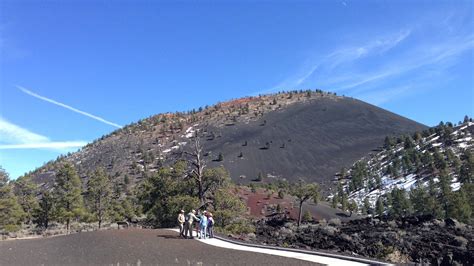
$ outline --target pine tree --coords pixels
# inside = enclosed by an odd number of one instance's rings
[[[446,149],[445,153],[448,164],[452,164],[455,158],[457,158],[454,153],[451,149]]]
[[[111,221],[126,221],[131,222],[131,221],[135,215],[135,210],[136,208],[133,204],[133,200],[129,197],[124,198],[126,199],[120,200],[115,200],[111,201],[110,206],[108,210],[108,216],[110,217]]]
[[[41,198],[38,205],[39,205],[37,209],[35,209],[34,216],[34,221],[37,225],[46,229],[48,229],[50,221],[54,219],[53,215],[54,205],[54,199],[51,194],[47,191],[46,191],[42,193]]]
[[[375,185],[374,180],[373,178],[369,176],[368,178],[367,176],[368,181],[367,181],[366,192],[368,192],[372,190],[373,189]]]
[[[332,199],[332,203],[331,204],[332,208],[337,208],[338,204],[338,199],[337,195],[334,195]]]
[[[466,189],[461,189],[457,191],[452,193],[450,203],[449,201],[448,215],[446,216],[460,220],[462,222],[467,223],[471,223],[470,219],[472,215],[473,210],[472,209],[472,202],[469,201],[468,195],[465,190]]]
[[[380,176],[381,175],[376,174],[375,177],[375,182],[376,188],[380,188],[382,184],[382,180]]]
[[[420,142],[422,139],[422,134],[420,132],[416,132],[414,135],[414,139],[416,143],[420,143]]]
[[[442,170],[446,169],[447,165],[447,164],[443,155],[439,150],[440,149],[435,149],[434,154],[433,152],[434,161],[436,168],[441,171]]]
[[[264,181],[263,180],[263,173],[261,172],[259,172],[257,177],[256,180],[258,182]]]
[[[438,185],[440,193],[440,200],[442,203],[444,211],[444,217],[448,217],[449,210],[451,198],[452,189],[451,186],[451,176],[446,172],[448,171],[444,170],[440,173]]]
[[[227,190],[221,189],[216,191],[213,204],[214,212],[213,212],[215,220],[215,225],[223,227],[232,223],[232,221],[244,214],[246,210],[246,206],[238,196],[228,192]]]
[[[92,213],[95,217],[99,224],[99,228],[101,228],[102,222],[107,216],[112,194],[110,183],[110,179],[102,168],[98,168],[95,172],[90,178],[87,184],[87,198],[90,203],[90,208]]]
[[[1,165],[0,167],[0,188],[3,187],[8,184],[9,180],[9,175],[2,167]]]
[[[456,156],[454,156],[454,157],[451,163],[452,163],[452,167],[454,174],[458,175],[459,177],[459,181],[461,181],[461,169],[462,163],[460,159]]]
[[[340,175],[341,179],[343,179],[347,176],[347,172],[345,168],[343,166],[340,171]]]
[[[406,149],[410,149],[416,146],[414,144],[413,141],[410,136],[405,136],[404,141],[404,148]]]
[[[364,180],[367,176],[367,166],[365,162],[357,162],[354,166],[352,173],[351,183],[352,183],[351,187],[352,187],[351,191],[356,190],[357,190],[363,187],[363,184]]]
[[[30,176],[24,176],[17,179],[14,183],[14,194],[18,197],[18,201],[22,208],[25,213],[25,223],[29,223],[32,221],[34,210],[38,208],[38,202],[36,197],[37,189],[36,184],[32,182]]]
[[[384,210],[384,205],[383,200],[381,195],[377,200],[376,203],[376,215],[379,216],[383,216]]]
[[[256,193],[256,185],[254,183],[250,183],[250,186],[249,184],[252,193]]]
[[[312,199],[315,204],[317,204],[319,200],[320,196],[320,190],[319,185],[315,183],[307,184],[306,184],[302,182],[297,183],[299,184],[294,185],[292,191],[291,189],[291,194],[296,197],[299,203],[298,228],[299,227],[301,222],[302,216],[302,209],[303,203],[310,199]]]
[[[429,151],[426,151],[423,155],[421,159],[422,163],[423,163],[424,167],[429,168],[430,168],[433,163],[433,157],[430,153]]]
[[[281,199],[283,199],[285,195],[285,191],[283,189],[279,189],[281,190],[278,190],[278,197]]]
[[[413,165],[410,159],[408,154],[405,153],[403,157],[402,158],[402,166],[405,172],[406,173],[410,173],[413,169]]]
[[[385,204],[387,208],[387,210],[390,210],[391,206],[392,208],[393,200],[392,193],[387,193],[385,196]]]
[[[388,136],[387,136],[384,141],[384,148],[387,150],[389,150],[394,144],[393,138]]]
[[[371,213],[371,208],[370,203],[368,198],[366,197],[363,202],[363,214],[371,214],[372,212]]]
[[[428,197],[426,200],[426,204],[428,212],[436,217],[440,217],[442,216],[442,212],[438,198],[438,193],[436,184],[432,178],[431,177],[428,183]]]
[[[20,229],[21,222],[25,219],[25,214],[23,210],[19,204],[17,197],[13,193],[12,186],[9,182],[9,176],[7,172],[0,166],[0,230],[11,231],[16,231]]]
[[[130,179],[128,175],[126,174],[125,173],[124,179],[124,183],[125,185],[129,185],[130,183]]]
[[[358,207],[355,201],[354,200],[350,200],[352,201],[350,202],[348,207],[350,212],[350,216],[352,216],[353,212],[357,212],[358,211]]]
[[[452,134],[454,130],[453,127],[452,123],[447,123],[447,127],[444,128],[443,135],[441,136],[443,140],[445,145],[447,146],[451,146],[452,145],[454,140],[454,136]]]
[[[420,167],[422,163],[421,162],[421,155],[422,155],[420,151],[415,149],[411,149],[409,153],[409,156],[412,163],[415,169],[413,170],[418,170]]]
[[[410,203],[406,196],[405,190],[396,187],[391,191],[392,199],[392,203],[390,209],[390,214],[394,215],[396,217],[401,217],[405,216],[410,213],[411,208]]]
[[[390,175],[394,178],[398,176],[399,173],[398,172],[397,167],[392,164],[391,164],[389,165],[388,165],[387,169],[386,174]]]
[[[222,153],[219,153],[218,156],[217,161],[223,161],[224,159],[224,157]]]
[[[428,208],[427,204],[428,194],[425,187],[421,184],[418,184],[416,188],[412,189],[410,192],[410,200],[414,210],[415,214],[422,215],[420,214],[424,214],[427,212]]]
[[[474,183],[474,156],[472,152],[468,150],[466,151],[465,151],[462,157],[464,162],[463,162],[459,172],[460,176],[459,178],[461,183],[465,184],[470,183]]]
[[[348,210],[349,205],[348,196],[343,190],[343,192],[341,196],[341,209],[344,211]]]
[[[80,218],[83,215],[84,211],[83,199],[81,193],[81,189],[82,187],[80,179],[74,167],[69,163],[65,163],[59,170],[56,175],[54,190],[54,194],[56,198],[57,206],[55,215],[58,219],[60,221],[66,222],[66,226],[68,233],[70,226],[71,220]]]
[[[313,218],[310,212],[307,210],[304,214],[302,220],[303,222],[307,223],[312,221],[313,219]]]

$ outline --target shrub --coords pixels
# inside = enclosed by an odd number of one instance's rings
[[[22,228],[18,225],[14,224],[9,224],[4,226],[4,230],[7,232],[16,232],[20,230]]]
[[[303,222],[307,222],[305,223],[313,221],[313,218],[310,212],[308,211],[306,211],[303,216],[302,218]]]
[[[341,224],[341,220],[338,218],[333,218],[328,221],[329,225],[336,226],[342,225]]]
[[[252,183],[251,182],[250,187],[252,193],[256,193],[256,187],[254,183]]]
[[[281,199],[283,199],[285,195],[285,192],[283,190],[279,190],[278,193],[278,197]]]
[[[319,220],[318,223],[319,224],[322,226],[327,226],[328,223],[326,219],[322,218],[324,219]]]
[[[253,224],[246,220],[239,220],[227,225],[219,230],[220,231],[227,234],[245,234],[254,233],[256,232],[256,228]]]
[[[235,222],[237,218],[241,216],[245,213],[246,209],[245,203],[237,196],[231,193],[225,189],[221,189],[215,192],[213,205],[214,209],[214,217],[216,226],[225,227]]]

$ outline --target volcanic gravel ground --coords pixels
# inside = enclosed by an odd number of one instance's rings
[[[167,230],[135,229],[127,229],[123,230],[112,230],[73,234],[66,236],[38,239],[6,241],[0,242],[0,265],[115,265],[252,265],[317,265],[306,261],[250,252],[238,251],[210,246],[198,241],[178,238],[177,233]]]

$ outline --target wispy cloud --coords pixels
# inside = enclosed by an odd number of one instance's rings
[[[411,33],[411,29],[405,29],[393,34],[379,37],[362,45],[358,45],[336,49],[325,56],[321,57],[306,64],[299,73],[285,80],[271,89],[266,91],[267,92],[275,91],[283,89],[291,89],[299,86],[304,83],[318,71],[326,73],[330,72],[339,67],[344,65],[351,64],[358,60],[371,56],[384,54],[395,47],[404,40],[409,37]]]
[[[423,86],[412,86],[418,84],[433,85],[435,75],[445,81],[450,75],[449,69],[456,64],[469,52],[472,59],[474,44],[474,36],[471,31],[453,31],[453,21],[448,21],[434,29],[431,23],[414,24],[413,28],[399,30],[379,36],[372,36],[366,41],[359,45],[349,44],[328,52],[325,55],[308,59],[296,73],[265,92],[271,92],[281,90],[313,88],[320,88],[366,99],[375,104],[381,104],[397,97],[407,95],[413,90],[424,90]]]
[[[50,140],[47,137],[34,133],[26,129],[20,127],[7,121],[0,117],[0,142],[5,143],[20,143],[22,144],[27,143],[31,143],[46,142]]]
[[[95,115],[86,112],[73,107],[46,97],[42,96],[31,91],[21,86],[16,85],[16,87],[23,92],[29,95],[44,101],[54,104],[72,111],[91,118],[106,124],[113,126],[117,128],[121,128],[122,126]]]
[[[325,64],[328,64],[330,69],[333,69],[343,64],[351,63],[357,60],[367,57],[377,55],[381,55],[389,51],[394,48],[411,35],[411,29],[406,29],[389,35],[377,37],[374,41],[369,41],[362,45],[358,45],[350,47],[337,49],[325,57],[323,60]],[[316,65],[320,65],[319,61]]]
[[[380,67],[382,69],[373,72],[369,71],[364,73],[357,74],[353,73],[342,82],[332,82],[329,79],[328,85],[332,86],[334,91],[343,92],[352,89],[357,88],[357,90],[352,92],[360,92],[371,88],[359,88],[363,85],[396,77],[403,75],[412,71],[421,69],[425,67],[434,67],[440,71],[451,66],[460,55],[474,48],[474,36],[468,36],[468,37],[456,40],[448,43],[434,44],[429,47],[423,46],[413,50],[409,55],[404,58],[392,61],[385,64]],[[420,70],[417,75],[419,77],[424,75]]]
[[[78,141],[65,141],[63,142],[48,142],[36,143],[14,144],[3,144],[5,145],[0,144],[0,150],[3,149],[61,149],[78,148],[86,145],[87,143],[88,142]]]
[[[85,141],[59,141],[61,142],[52,141],[47,137],[30,131],[12,123],[0,117],[0,150],[5,149],[52,149],[60,151],[64,151],[66,149],[82,147],[88,143]]]
[[[413,92],[414,85],[410,84],[408,85],[402,86],[375,91],[375,92],[371,91],[367,93],[357,94],[356,97],[376,105],[378,105],[382,104],[406,94],[407,93],[411,91]]]

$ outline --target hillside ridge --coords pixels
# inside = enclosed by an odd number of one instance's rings
[[[380,108],[355,99],[321,91],[307,91],[284,92],[253,97],[244,97],[185,112],[157,114],[123,127],[87,145],[77,152],[60,157],[29,173],[37,183],[49,188],[53,179],[57,165],[64,161],[72,162],[85,180],[91,171],[100,166],[116,179],[121,180],[126,176],[130,178],[132,186],[157,171],[160,167],[181,159],[191,138],[198,132],[203,141],[207,161],[210,166],[224,165],[230,172],[233,179],[238,183],[248,183],[260,176],[264,177],[262,182],[271,182],[275,179],[298,180],[299,178],[329,184],[331,176],[340,165],[350,165],[355,160],[380,146],[385,135],[397,135],[427,128],[423,125]]]

